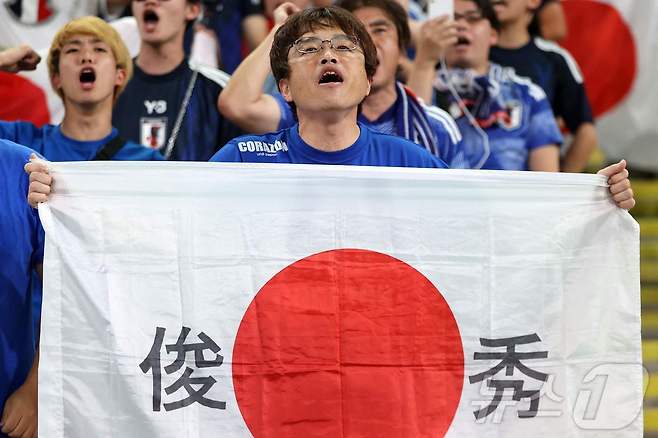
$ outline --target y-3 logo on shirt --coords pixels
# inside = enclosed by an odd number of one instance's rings
[[[158,114],[162,114],[166,113],[167,109],[167,102],[164,100],[144,100],[144,104],[149,115],[154,113]]]

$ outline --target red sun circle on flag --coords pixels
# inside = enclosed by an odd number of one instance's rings
[[[637,73],[637,50],[632,31],[617,9],[612,5],[590,0],[568,0],[563,2],[568,30],[567,37],[561,43],[575,58],[582,71],[594,115],[598,117],[613,109],[625,99],[632,89]]]
[[[357,436],[434,437],[443,436],[451,425],[461,396],[464,374],[464,360],[460,332],[450,307],[437,289],[425,276],[409,265],[388,255],[367,250],[341,249],[315,254],[289,265],[266,283],[251,302],[240,324],[233,351],[233,381],[240,412],[254,437],[344,437]]]

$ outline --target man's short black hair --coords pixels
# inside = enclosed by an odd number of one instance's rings
[[[492,4],[490,0],[463,0],[466,1],[470,1],[476,4],[483,17],[489,21],[493,29],[500,32],[501,26],[500,21],[499,21],[495,11]]]
[[[383,11],[393,23],[397,31],[398,37],[398,47],[404,52],[409,47],[411,40],[411,34],[408,22],[408,15],[402,6],[394,0],[337,0],[335,5],[347,10],[352,13],[359,9],[370,7],[377,8]]]

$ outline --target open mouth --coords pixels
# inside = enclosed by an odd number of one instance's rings
[[[334,71],[329,70],[329,71],[324,72],[321,76],[318,83],[321,84],[336,83],[340,83],[344,82],[342,76],[338,73]]]
[[[507,1],[505,0],[493,0],[490,2],[492,6],[499,6],[497,5],[505,6],[507,5]]]
[[[85,68],[80,72],[80,76],[79,78],[81,83],[86,84],[90,84],[95,82],[96,77],[95,72],[93,69],[89,68]]]
[[[456,45],[458,47],[463,47],[468,46],[471,44],[469,40],[465,37],[461,36],[459,36]]]
[[[151,10],[146,10],[143,16],[143,20],[145,24],[154,25],[158,23],[159,19],[159,17],[155,11]]]

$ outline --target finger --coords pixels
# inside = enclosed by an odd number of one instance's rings
[[[38,181],[34,181],[30,183],[29,188],[29,194],[36,193],[47,195],[51,194],[51,186]]]
[[[599,174],[604,175],[609,177],[615,174],[620,172],[626,168],[626,161],[624,160],[619,160],[621,161],[617,163],[606,167],[606,168],[600,170],[596,173]]]
[[[30,206],[34,208],[37,208],[39,203],[43,203],[47,202],[48,198],[47,195],[38,193],[30,193],[27,199]]]
[[[9,432],[8,435],[12,438],[22,438],[23,434],[24,431],[26,427],[26,423],[25,418],[21,417],[13,431]]]
[[[3,433],[8,434],[12,433],[14,431],[20,420],[20,417],[12,413],[7,414],[6,404],[5,407],[5,412],[3,416],[2,422],[3,426],[1,430]]]
[[[622,192],[626,190],[630,190],[631,186],[630,180],[626,179],[619,182],[615,184],[611,185],[610,185],[609,189],[610,193],[614,195]]]
[[[623,169],[622,171],[613,175],[609,178],[608,182],[610,185],[618,183],[623,180],[628,178],[629,177],[629,173],[627,169]]]
[[[636,203],[635,199],[628,199],[630,200],[623,201],[617,204],[618,207],[623,209],[628,210],[632,209],[636,204]]]
[[[39,172],[33,172],[29,174],[29,177],[30,183],[35,182],[37,182],[48,186],[52,185],[52,178],[53,177],[48,174]]]
[[[628,200],[633,199],[633,191],[630,189],[627,190],[613,195],[613,200],[617,203],[623,202]]]

